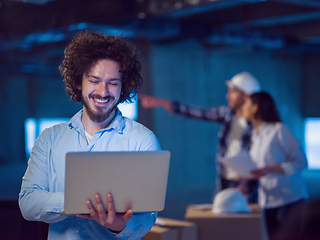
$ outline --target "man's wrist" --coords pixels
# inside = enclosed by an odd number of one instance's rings
[[[120,230],[116,229],[118,230],[115,230],[108,228],[110,232],[111,231],[113,233],[117,234],[124,230],[126,226],[125,224],[124,227]]]

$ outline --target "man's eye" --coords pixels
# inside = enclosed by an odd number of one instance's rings
[[[89,82],[91,82],[93,84],[97,84],[99,82],[95,80],[90,80],[89,78]]]

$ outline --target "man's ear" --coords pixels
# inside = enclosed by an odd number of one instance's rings
[[[82,88],[81,85],[78,85],[77,88],[79,90],[83,89]]]

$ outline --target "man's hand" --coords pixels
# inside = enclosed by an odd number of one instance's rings
[[[107,213],[103,205],[100,195],[98,194],[95,195],[96,207],[97,205],[96,210],[93,206],[92,202],[89,200],[86,201],[87,206],[89,211],[89,214],[77,214],[77,217],[86,218],[91,219],[96,221],[103,226],[107,227],[108,228],[112,231],[114,232],[118,232],[122,231],[125,227],[127,222],[132,218],[133,212],[130,208],[126,213],[122,214],[117,214],[115,211],[114,203],[112,194],[108,192],[107,197],[108,207],[108,209]]]
[[[158,98],[151,96],[143,94],[139,94],[138,97],[138,98],[141,102],[142,107],[147,108],[154,108],[161,107],[170,112],[172,112],[173,111],[171,101],[166,99]]]

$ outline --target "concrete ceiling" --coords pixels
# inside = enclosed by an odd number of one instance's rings
[[[66,40],[76,31],[84,29],[92,29],[111,34],[120,34],[129,38],[143,38],[153,41],[175,41],[188,38],[195,38],[207,45],[214,46],[237,45],[250,47],[254,49],[272,49],[293,48],[303,51],[318,51],[320,44],[320,2],[316,0],[51,0],[0,0],[0,46],[2,51],[14,51],[22,49],[26,51],[44,46],[54,46]]]

